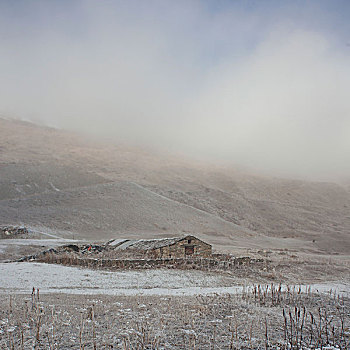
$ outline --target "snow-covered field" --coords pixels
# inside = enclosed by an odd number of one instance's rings
[[[145,294],[150,295],[181,295],[204,294],[216,291],[226,287],[231,291],[241,290],[241,286],[230,287],[233,283],[233,279],[216,274],[197,271],[162,270],[158,269],[153,270],[131,271],[119,271],[115,272],[83,269],[76,267],[69,267],[65,266],[40,263],[0,263],[0,293],[29,293],[33,287],[39,288],[42,293],[54,293],[61,292],[71,294],[92,294],[125,295]]]
[[[50,239],[41,239],[36,239],[4,239],[0,241],[0,249],[5,248],[9,246],[31,246],[29,245],[46,246],[53,247],[60,246],[64,244],[75,243],[80,242],[80,241],[68,239],[61,238],[55,239],[54,238]]]
[[[219,294],[235,294],[243,291],[242,281],[238,281],[233,277],[200,271],[194,271],[170,270],[166,269],[119,271],[110,272],[110,271],[93,270],[40,263],[24,262],[22,263],[0,263],[0,293],[5,294],[11,293],[15,294],[30,293],[33,287],[39,288],[42,293],[90,294],[119,295],[189,295],[218,293]],[[313,290],[324,292],[332,290],[345,295],[350,294],[350,283],[329,283],[327,284],[315,284],[311,286]]]

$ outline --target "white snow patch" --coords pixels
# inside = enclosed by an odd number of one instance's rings
[[[33,287],[39,288],[42,293],[88,294],[93,295],[99,294],[112,295],[181,295],[231,294],[241,293],[244,286],[235,284],[235,278],[201,271],[192,271],[160,269],[120,271],[108,271],[94,270],[40,263],[24,262],[20,263],[0,263],[0,294],[15,293],[19,294],[31,292]],[[327,292],[331,289],[339,294],[350,295],[350,283],[326,283],[311,285],[312,291]],[[302,286],[302,290],[306,291],[311,286]]]
[[[21,239],[6,239],[0,240],[0,249],[5,247],[8,246],[23,246],[27,245],[46,246],[58,246],[64,244],[66,244],[80,241],[76,240],[59,238],[61,239],[31,239],[23,238]]]
[[[53,190],[58,191],[60,191],[60,189],[58,189],[58,188],[54,186],[52,182],[49,182],[49,184]]]
[[[22,263],[0,263],[0,293],[26,293],[31,291],[33,287],[39,288],[42,293],[54,293],[61,292],[71,294],[98,294],[121,295],[134,295],[138,294],[155,295],[182,295],[205,294],[217,292],[236,292],[243,289],[239,286],[231,287],[219,287],[224,285],[233,284],[232,279],[215,274],[196,271],[166,270],[162,269],[130,271],[114,271],[116,272],[84,269],[76,267],[39,263],[24,262]]]

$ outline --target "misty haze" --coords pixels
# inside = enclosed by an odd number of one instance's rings
[[[350,98],[350,3],[346,1],[211,1],[104,1],[16,1],[0,0],[0,348],[9,349],[306,349],[350,349]]]

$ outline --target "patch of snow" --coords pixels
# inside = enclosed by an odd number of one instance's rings
[[[217,292],[237,292],[242,290],[242,287],[237,286],[228,288],[219,286],[233,284],[231,279],[215,274],[198,271],[161,270],[163,269],[130,271],[107,271],[93,270],[49,264],[24,262],[22,263],[0,263],[0,293],[27,293],[31,291],[33,287],[39,288],[42,293],[94,294],[125,295],[135,295],[139,294],[152,295],[184,295],[205,294]]]
[[[49,182],[49,184],[53,190],[58,191],[60,191],[60,189],[58,189],[58,188],[54,186],[52,182]]]
[[[53,234],[50,234],[46,232],[41,231],[31,228],[29,228],[30,232],[39,233],[44,235],[47,236],[58,239],[63,239],[63,238]]]
[[[10,246],[15,245],[13,246],[24,245],[22,246],[28,245],[49,246],[56,246],[69,243],[72,242],[78,242],[78,240],[66,239],[29,239],[25,238],[23,239],[6,239],[0,240],[0,248],[3,247]]]
[[[31,293],[33,287],[39,288],[42,293],[86,294],[91,295],[103,294],[108,295],[124,295],[128,296],[139,295],[152,295],[167,296],[184,295],[233,294],[237,294],[243,291],[244,286],[235,284],[234,278],[207,272],[192,270],[187,271],[162,269],[114,271],[95,270],[41,263],[23,262],[21,263],[0,263],[0,293],[5,294],[12,293],[16,294]],[[342,283],[311,284],[311,291],[327,292],[331,289],[339,294],[350,295],[350,284]],[[307,291],[310,286],[302,286],[302,291]]]

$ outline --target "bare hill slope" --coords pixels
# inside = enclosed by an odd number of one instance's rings
[[[63,189],[72,188],[102,183],[105,183],[107,180],[100,176],[89,172],[83,171],[79,168],[74,166],[63,166],[58,164],[47,162],[49,163],[27,164],[18,163],[12,164],[2,165],[0,171],[0,199],[20,198],[35,194],[46,192],[59,191]]]
[[[106,240],[113,237],[137,237],[141,235],[160,236],[171,236],[193,232],[205,239],[220,243],[233,244],[255,234],[246,229],[203,211],[196,209],[161,196],[133,183],[119,182],[83,187],[67,190],[53,192],[19,198],[0,201],[0,208],[3,220],[11,222],[20,222],[33,227],[41,227],[45,226],[53,230],[75,232],[75,236],[96,240]]]
[[[162,155],[134,148],[89,140],[73,133],[39,126],[24,122],[0,119],[0,223],[21,223],[74,232],[96,239],[108,237],[114,234],[154,236],[174,235],[183,232],[193,232],[219,246],[234,245],[304,249],[322,253],[348,253],[350,249],[350,196],[348,188],[335,184],[278,179],[244,174],[234,169],[185,160],[178,157]]]

